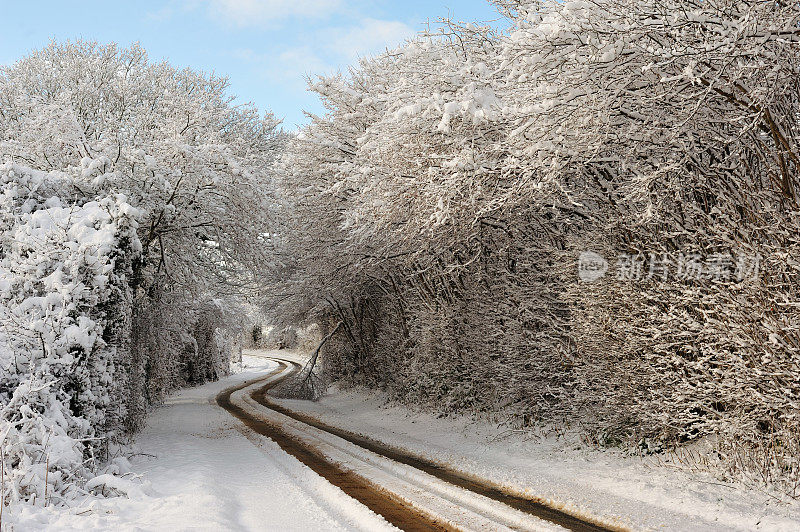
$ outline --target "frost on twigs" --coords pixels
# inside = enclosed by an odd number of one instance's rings
[[[270,268],[266,197],[262,186],[275,153],[284,141],[274,118],[247,105],[232,105],[226,79],[151,61],[137,44],[127,49],[80,41],[50,44],[11,65],[0,67],[0,451],[3,503],[61,504],[86,491],[85,484],[110,457],[109,444],[142,427],[148,409],[178,387],[213,380],[228,374],[230,358],[242,336],[236,299],[254,292],[260,269]]]

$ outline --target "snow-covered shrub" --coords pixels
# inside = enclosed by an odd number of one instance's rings
[[[655,276],[632,282],[610,279],[595,287],[573,281],[565,298],[570,304],[570,335],[575,343],[575,406],[589,432],[609,442],[634,442],[657,448],[710,437],[727,466],[737,471],[747,470],[797,496],[798,467],[792,455],[800,438],[800,428],[791,412],[797,409],[797,318],[793,308],[797,300],[796,246],[798,167],[795,118],[800,101],[797,86],[798,41],[783,38],[797,26],[798,7],[756,2],[709,2],[686,9],[680,2],[557,3],[542,11],[529,7],[517,10],[517,25],[502,45],[507,77],[519,81],[503,93],[514,128],[508,146],[517,157],[528,157],[538,171],[536,199],[576,213],[560,219],[572,228],[564,235],[573,259],[583,250],[597,250],[613,261],[620,253],[647,258],[685,255],[761,257],[761,267],[753,277],[720,279],[711,274],[689,281]],[[574,263],[564,262],[553,273],[567,276]]]
[[[3,465],[8,481],[3,487],[8,500],[30,499],[44,502],[45,494],[57,501],[73,488],[69,482],[92,467],[107,443],[105,428],[114,416],[119,361],[127,356],[126,343],[113,341],[126,335],[124,316],[131,311],[130,275],[140,250],[136,233],[138,213],[122,194],[93,201],[64,201],[72,195],[71,177],[56,172],[46,173],[7,163],[0,167],[0,184],[3,218],[0,230],[0,322],[2,329],[0,348],[0,397]]]
[[[236,350],[238,356],[238,343],[242,333],[240,314],[243,312],[243,308],[218,299],[206,301],[198,308],[194,318],[194,324],[190,332],[192,341],[191,347],[186,352],[187,357],[182,364],[183,375],[181,385],[188,384],[200,384],[218,379],[229,374],[231,361]]]
[[[271,349],[278,349],[297,350],[307,352],[313,351],[317,346],[322,338],[320,334],[319,326],[315,322],[308,325],[293,325],[270,327],[268,332],[255,347],[261,347]]]
[[[272,327],[263,342],[265,346],[271,349],[296,349],[298,342],[297,328],[293,326],[286,326],[284,327]]]

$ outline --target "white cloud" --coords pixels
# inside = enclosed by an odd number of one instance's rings
[[[170,21],[175,18],[191,12],[198,8],[200,4],[200,0],[170,0],[160,8],[154,11],[149,11],[145,13],[146,19],[151,22],[156,22],[160,23]]]
[[[306,108],[321,112],[315,97],[306,93],[306,78],[318,75],[329,75],[339,70],[343,71],[359,58],[377,54],[396,47],[406,39],[415,36],[415,31],[403,22],[370,18],[352,19],[346,22],[337,17],[337,22],[345,22],[340,25],[323,24],[306,28],[293,34],[291,39],[284,41],[273,41],[268,49],[241,48],[228,53],[273,90],[283,94],[295,93],[304,95]],[[296,124],[288,124],[291,128]]]
[[[329,74],[354,62],[357,58],[379,53],[388,48],[393,48],[415,34],[414,30],[403,22],[366,18],[351,26],[329,28],[310,34],[304,39],[302,44],[280,48],[270,53],[259,53],[251,49],[240,49],[233,52],[233,56],[245,63],[249,64],[261,73],[262,77],[301,89],[305,88],[305,75]]]
[[[341,0],[208,0],[209,8],[211,15],[238,26],[257,26],[273,21],[293,17],[323,18],[337,11],[341,6]]]
[[[320,74],[328,72],[336,68],[325,61],[308,46],[286,49],[278,57],[278,63],[284,68],[284,72],[289,71],[302,75],[311,74]]]
[[[361,57],[381,52],[387,48],[394,48],[405,40],[415,35],[415,31],[405,23],[398,21],[390,21],[367,18],[362,20],[359,25],[348,28],[343,28],[332,30],[332,35],[329,43],[324,43],[330,50],[341,56],[349,62]]]
[[[259,72],[262,78],[272,83],[279,83],[294,90],[305,90],[306,86],[305,77],[314,75],[330,73],[336,70],[336,66],[324,60],[309,46],[300,46],[284,49],[278,53],[270,54],[260,54],[251,49],[239,49],[234,51],[232,55],[237,59],[251,66],[253,70]]]

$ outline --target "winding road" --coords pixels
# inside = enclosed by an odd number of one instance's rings
[[[299,370],[298,362],[269,356],[279,366],[264,377],[223,390],[216,398],[217,403],[255,432],[273,440],[286,452],[296,458],[319,475],[402,530],[558,530],[593,531],[614,529],[576,517],[534,499],[519,496],[485,480],[474,478],[369,438],[330,426],[314,418],[282,407],[266,394],[270,389]]]

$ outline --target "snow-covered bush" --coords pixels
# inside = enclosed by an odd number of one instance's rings
[[[274,327],[270,327],[267,334],[254,347],[258,348],[277,349],[298,350],[304,352],[308,352],[314,350],[322,338],[320,334],[319,326],[315,322],[307,325],[291,325]]]
[[[3,461],[7,483],[3,485],[5,500],[29,499],[44,502],[45,496],[57,502],[75,488],[70,481],[92,467],[107,443],[106,426],[114,421],[120,361],[128,356],[125,343],[112,341],[118,335],[125,336],[131,310],[132,292],[130,284],[132,265],[140,253],[136,233],[138,213],[121,194],[92,201],[72,202],[62,200],[71,196],[73,182],[67,174],[46,173],[7,163],[0,166],[0,186],[3,217],[0,228],[0,380],[0,424]]]

